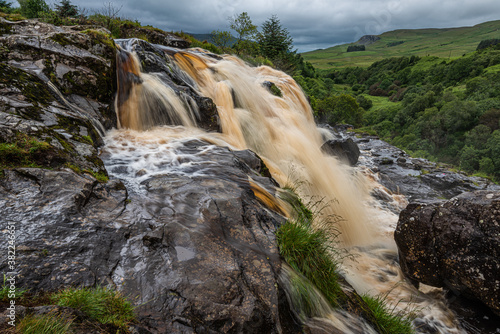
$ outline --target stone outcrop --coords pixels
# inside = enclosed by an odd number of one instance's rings
[[[399,221],[394,236],[399,250],[401,267],[406,276],[413,281],[439,287],[443,287],[465,296],[478,299],[492,309],[496,314],[500,315],[500,192],[478,191],[471,193],[465,193],[446,202],[430,203],[413,203],[401,212]]]
[[[128,38],[138,38],[149,41],[150,43],[163,45],[166,46],[178,48],[186,48],[190,47],[190,43],[184,39],[172,33],[169,33],[157,28],[151,27],[137,27],[133,25],[129,24],[123,24],[120,28],[121,32],[121,36],[125,36]]]
[[[331,155],[336,156],[341,160],[353,166],[357,164],[360,153],[358,146],[351,138],[343,138],[339,139],[328,140],[321,146],[321,150]]]
[[[486,178],[470,176],[452,169],[451,166],[432,162],[425,159],[411,157],[404,151],[385,142],[374,136],[357,136],[350,134],[351,138],[358,146],[362,153],[358,165],[370,168],[376,175],[379,182],[393,193],[405,195],[411,201],[434,201],[440,199],[449,199],[459,195],[464,192],[483,190],[494,192],[500,191],[500,187]]]
[[[112,105],[115,88],[115,44],[103,31],[97,30],[76,31],[68,27],[59,27],[35,21],[10,22],[0,18],[3,33],[0,37],[0,116],[0,141],[14,145],[9,157],[1,159],[2,164],[11,167],[36,166],[54,168],[68,167],[80,172],[84,171],[94,175],[107,176],[102,162],[97,156],[97,147],[102,144],[103,128],[109,128],[116,123],[116,118]],[[29,158],[21,157],[27,151],[31,152]]]
[[[373,35],[363,35],[356,43],[356,44],[363,45],[368,45],[372,44],[381,39],[379,36]]]

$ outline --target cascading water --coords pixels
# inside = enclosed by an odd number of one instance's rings
[[[273,176],[281,186],[288,185],[296,187],[303,198],[323,201],[325,205],[322,215],[340,217],[336,226],[320,226],[340,230],[340,247],[346,247],[353,256],[343,264],[343,274],[359,293],[382,294],[397,308],[411,307],[418,310],[419,316],[415,324],[424,326],[418,330],[424,333],[430,332],[429,327],[440,333],[461,333],[455,319],[434,289],[427,294],[417,290],[404,281],[397,264],[397,251],[391,235],[398,217],[393,213],[380,207],[368,194],[373,187],[381,187],[368,172],[348,167],[335,158],[324,154],[320,148],[323,142],[321,133],[316,126],[310,106],[300,88],[289,75],[265,66],[252,68],[236,57],[227,55],[220,57],[207,54],[200,50],[179,50],[158,47],[155,51],[170,59],[170,68],[163,69],[172,73],[196,94],[211,98],[216,104],[221,133],[207,132],[196,126],[201,114],[192,98],[175,88],[160,74],[142,74],[138,59],[130,53],[122,52],[119,57],[118,88],[116,107],[120,128],[109,133],[106,139],[107,167],[111,174],[123,179],[128,186],[140,191],[142,180],[149,176],[173,171],[188,173],[190,164],[204,164],[203,155],[186,159],[176,154],[176,148],[193,139],[200,139],[209,143],[202,154],[210,154],[211,145],[224,146],[234,149],[251,149],[262,158]],[[353,319],[325,307],[317,316],[330,320],[342,319],[345,333],[356,332],[352,327],[361,328],[357,332],[371,332],[366,325],[349,326]],[[255,183],[254,191],[260,200],[277,210],[286,211],[277,199]],[[280,89],[282,96],[275,96],[265,87],[264,82],[272,82]],[[118,41],[123,49],[134,52],[134,41]],[[404,200],[395,197],[396,206]],[[294,274],[285,275],[284,282]]]

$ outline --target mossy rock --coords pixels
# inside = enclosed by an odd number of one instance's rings
[[[1,63],[0,64],[0,72],[2,75],[0,78],[0,85],[13,86],[19,89],[29,102],[36,106],[45,106],[55,99],[45,84],[38,78],[14,67]]]

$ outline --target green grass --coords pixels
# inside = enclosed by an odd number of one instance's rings
[[[406,313],[405,311],[399,311],[394,307],[392,308],[388,307],[383,296],[375,296],[363,295],[362,298],[369,310],[369,314],[374,318],[371,321],[377,326],[379,331],[384,334],[408,334],[415,333],[412,324],[413,316],[414,318],[413,312]]]
[[[281,255],[288,264],[297,272],[301,274],[311,282],[324,296],[329,303],[333,306],[338,306],[341,300],[344,295],[338,282],[338,261],[340,261],[340,251],[334,247],[337,235],[329,231],[313,228],[312,223],[321,204],[321,200],[313,204],[305,204],[295,192],[293,188],[285,187],[284,192],[279,196],[290,204],[295,214],[293,218],[279,228],[277,232],[278,247]],[[295,287],[299,292],[305,290],[300,287]],[[304,305],[308,305],[306,301]]]
[[[390,57],[397,57],[414,55],[421,57],[436,57],[448,59],[454,59],[475,50],[481,40],[497,38],[500,27],[500,20],[483,23],[472,27],[440,29],[409,29],[386,32],[380,35],[381,39],[370,45],[365,46],[367,51],[346,53],[349,44],[339,45],[330,48],[303,53],[304,59],[312,63],[314,67],[321,69],[340,68],[354,66],[367,67],[374,62]],[[403,42],[394,46],[387,46]]]
[[[7,280],[7,277],[4,273],[3,278],[3,284],[1,288],[0,289],[0,301],[6,302],[13,298],[9,298],[9,294],[13,294],[12,293],[10,289],[10,285]],[[14,298],[17,299],[22,298],[24,294],[29,290],[25,289],[21,289],[16,287],[13,293],[14,293]]]
[[[126,331],[127,324],[135,320],[134,309],[132,305],[118,292],[106,288],[98,287],[93,289],[85,288],[81,289],[71,288],[66,289],[51,296],[51,300],[58,305],[74,308],[80,310],[92,319],[104,324],[110,324]]]
[[[16,326],[16,332],[24,334],[64,334],[71,333],[70,328],[72,324],[72,319],[68,319],[61,316],[55,316],[52,314],[48,314],[44,315],[40,315],[36,316],[32,315],[29,315],[23,318]]]

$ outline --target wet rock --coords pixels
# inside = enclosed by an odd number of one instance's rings
[[[15,158],[4,164],[10,167],[41,166],[52,168],[70,167],[75,170],[106,175],[104,167],[98,156],[97,148],[101,145],[104,128],[113,126],[117,123],[112,101],[115,84],[115,47],[113,42],[103,31],[89,30],[78,31],[75,27],[58,27],[33,20],[10,22],[0,18],[2,26],[8,27],[8,34],[0,35],[0,70],[2,74],[0,81],[0,141],[12,144],[19,148],[18,152],[26,149],[26,143],[37,144],[39,148],[29,150],[40,153],[38,157],[33,155]]]
[[[248,181],[249,176],[271,190],[274,185],[250,167],[262,164],[255,155],[248,153],[235,154],[226,148],[215,148],[207,162],[193,166],[194,172],[189,176],[183,173],[153,176],[142,182],[141,191],[129,193],[121,182],[114,179],[103,185],[90,176],[77,174],[70,170],[57,171],[28,168],[6,170],[0,186],[0,228],[5,229],[8,221],[16,225],[18,252],[16,260],[18,287],[29,287],[31,292],[58,290],[66,286],[93,286],[97,284],[115,287],[136,304],[141,325],[153,333],[203,332],[210,333],[241,332],[250,333],[278,333],[283,319],[279,306],[280,296],[277,281],[281,263],[275,239],[275,230],[285,219],[269,210],[257,200]],[[193,140],[180,150],[186,154],[205,150],[207,143]],[[0,272],[7,271],[5,243],[0,251]]]
[[[500,187],[487,179],[469,176],[454,170],[450,166],[439,164],[420,158],[412,158],[404,151],[385,142],[374,136],[363,136],[359,137],[353,133],[343,132],[343,136],[350,136],[359,147],[361,153],[358,165],[367,167],[377,174],[379,182],[393,193],[405,195],[411,201],[434,201],[438,199],[449,199],[464,192],[480,190],[500,191]]]
[[[322,145],[321,149],[329,154],[336,156],[340,159],[348,163],[352,166],[356,165],[359,157],[360,153],[358,146],[351,138],[347,138],[343,139],[338,139],[330,140],[326,142]]]
[[[216,105],[210,98],[202,96],[197,91],[195,82],[175,65],[170,58],[180,51],[162,45],[149,43],[143,40],[135,39],[130,40],[118,40],[117,43],[124,49],[133,51],[138,57],[141,63],[143,73],[154,73],[166,85],[172,89],[181,98],[188,109],[192,106],[196,106],[197,110],[196,114],[198,126],[208,131],[221,131],[219,124],[219,118]],[[118,109],[126,102],[128,95],[121,87],[118,93]],[[128,75],[119,74],[124,71],[119,70],[117,75],[123,75],[120,81],[122,86],[131,80],[137,79],[127,71]],[[126,52],[119,53],[118,66],[122,68],[127,66],[121,66],[122,63],[126,63],[128,56]]]
[[[438,287],[443,287],[466,297],[478,299],[492,309],[496,314],[500,315],[500,206],[500,192],[477,191],[472,193],[465,193],[446,202],[428,203],[413,203],[401,212],[399,221],[394,235],[399,251],[401,268],[407,277],[414,281]]]

